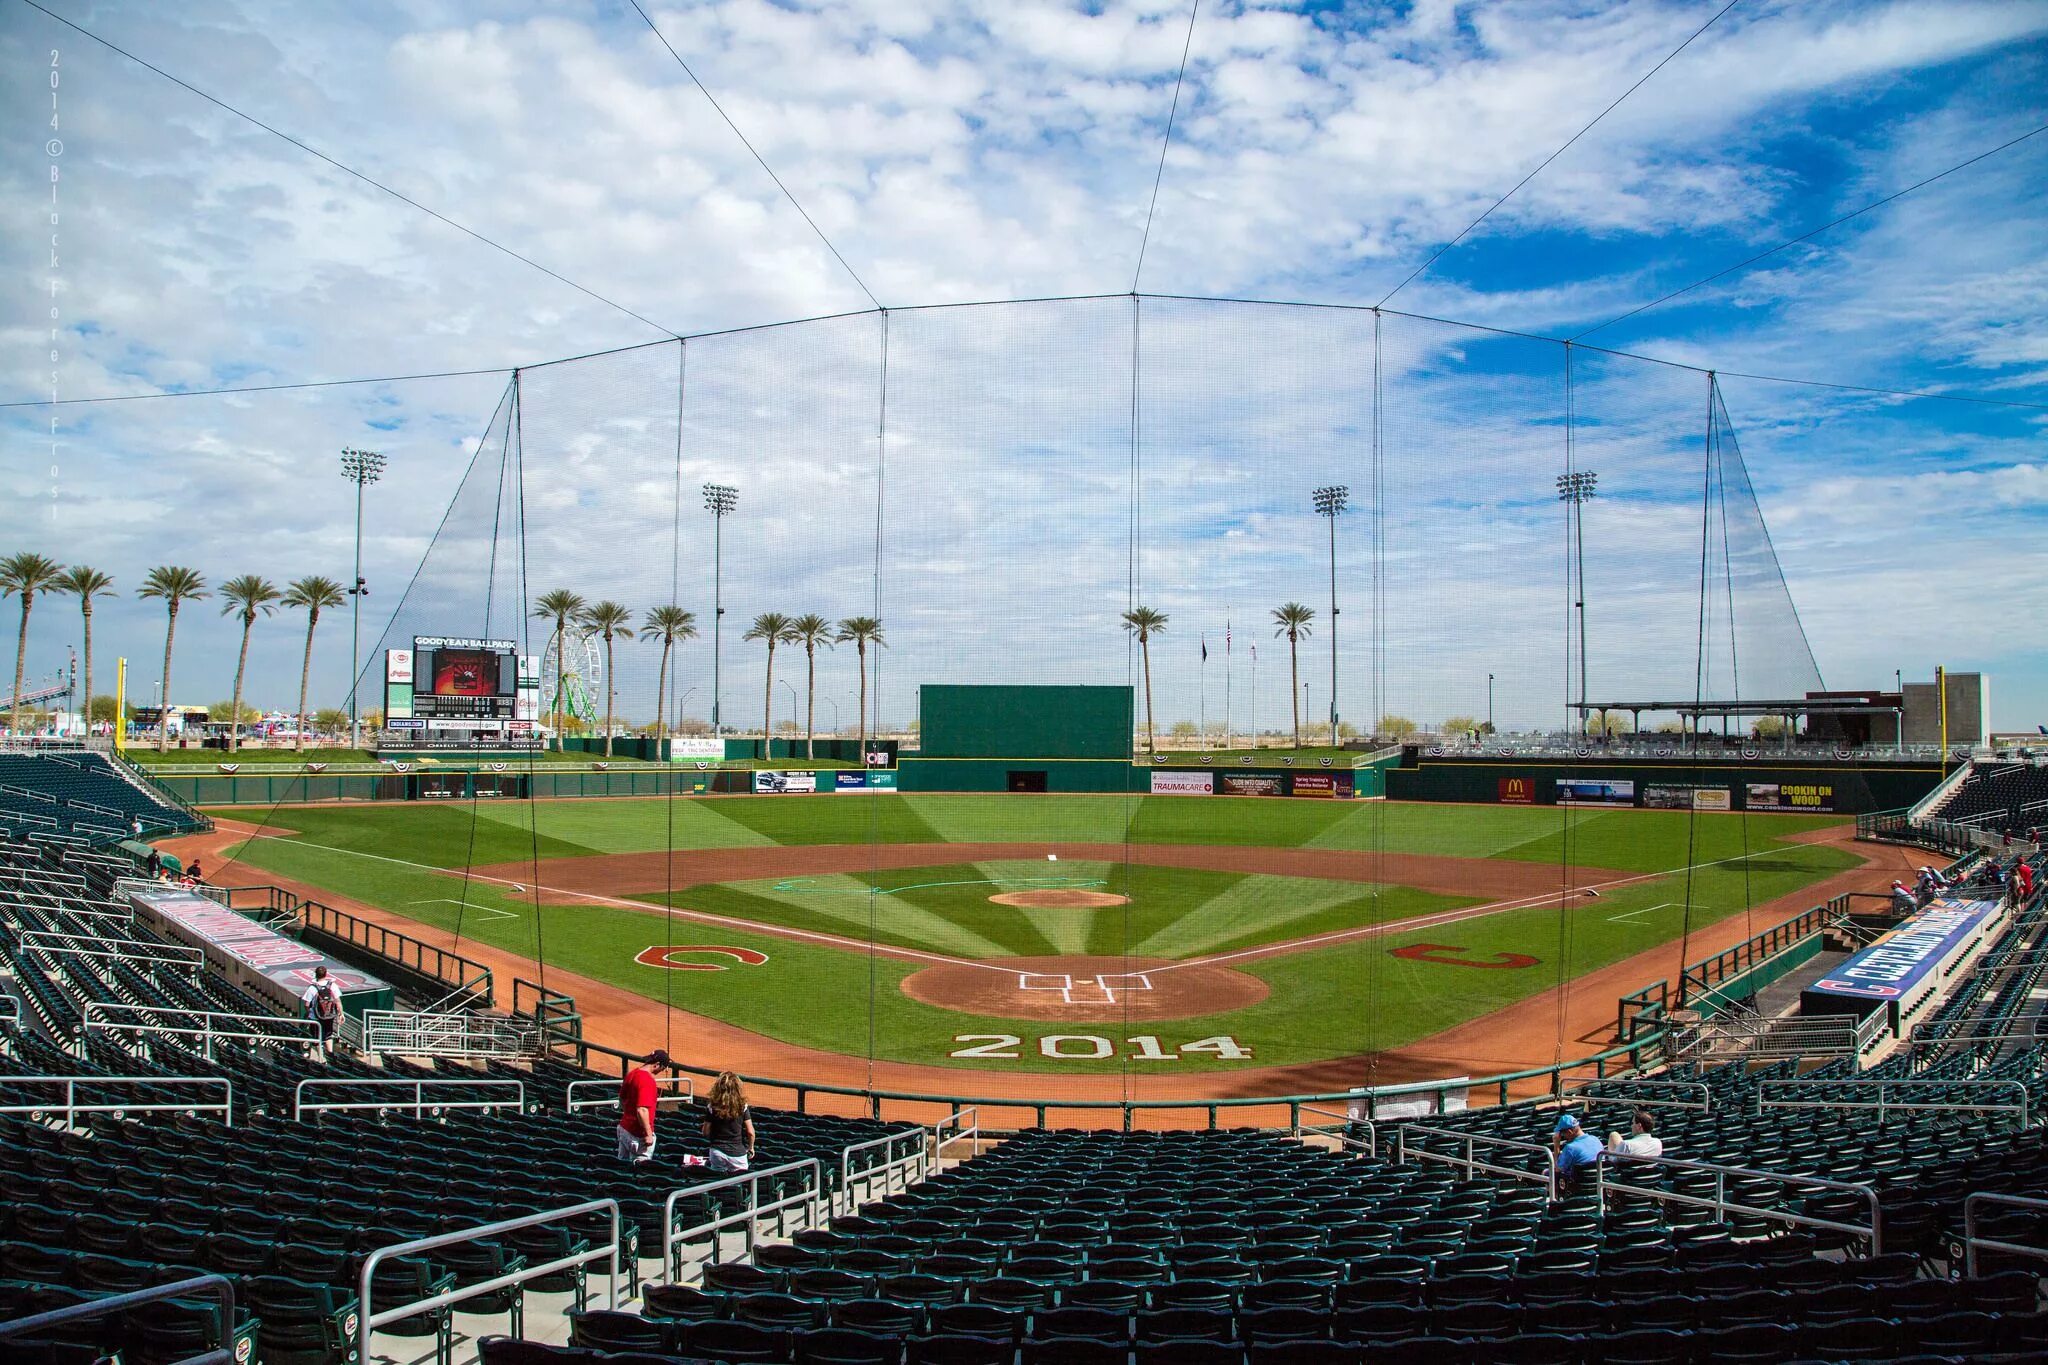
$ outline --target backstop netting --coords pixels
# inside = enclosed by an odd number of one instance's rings
[[[1042,1074],[1095,1076],[1102,1094],[1134,1099],[1232,1089],[1231,1072],[1174,1067],[1247,1049],[1248,1072],[1286,1065],[1295,1090],[1404,1080],[1451,1056],[1477,1070],[1495,1059],[1474,1039],[1432,1053],[1431,1039],[1517,1002],[1566,1059],[1594,1048],[1565,1022],[1575,976],[1751,907],[1774,890],[1749,876],[1750,832],[1686,833],[1684,866],[1646,868],[1598,811],[1563,803],[1489,836],[1483,810],[1454,839],[1378,800],[1246,804],[1231,837],[1189,830],[1214,816],[1157,773],[1208,772],[1218,793],[1368,794],[1372,757],[1420,731],[1566,733],[1589,747],[1621,720],[1684,742],[1678,704],[1801,695],[1821,683],[1712,377],[1589,348],[1375,310],[1122,297],[893,310],[694,338],[522,369],[507,390],[439,530],[358,681],[368,707],[383,695],[383,652],[427,635],[511,639],[542,667],[541,721],[602,757],[602,734],[677,738],[654,815],[585,804],[472,800],[460,864],[480,871],[442,911],[445,925],[563,971],[603,978],[616,914],[643,916],[649,947],[772,945],[773,972],[640,970],[629,987],[678,1010],[662,1028],[683,1055],[695,1017],[718,1018],[786,1048],[763,1054],[787,1072],[811,1051],[857,1056],[861,1082],[889,1086],[1000,1058],[1028,1089]],[[1132,718],[1116,759],[920,752],[923,688],[995,684],[1128,688]],[[758,784],[744,758],[769,757],[860,799],[718,803]],[[561,845],[638,851],[594,882],[566,872]],[[1041,890],[1086,892],[1081,909],[989,899]],[[1461,886],[1439,857],[1489,861],[1496,880]],[[672,605],[693,617],[665,646],[648,612]],[[801,864],[746,853],[825,839]],[[1286,858],[1186,852],[1217,844],[1287,849]],[[543,603],[559,591],[583,603],[564,630]],[[608,636],[586,614],[602,602],[624,609]],[[991,800],[928,802],[922,793],[965,790]],[[712,511],[706,486],[734,489],[729,510]],[[864,651],[842,623],[877,622]],[[863,785],[872,767],[897,777],[896,790]],[[1667,873],[1651,897],[1623,879]],[[772,1014],[740,995],[783,992]],[[625,827],[651,820],[655,853]],[[1141,641],[1127,614],[1157,612]]]

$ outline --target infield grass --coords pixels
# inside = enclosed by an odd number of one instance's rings
[[[897,985],[920,964],[747,928],[749,922],[999,963],[1004,956],[1117,955],[1186,959],[1387,923],[1388,933],[1225,963],[1267,981],[1272,995],[1253,1007],[1130,1028],[1178,1042],[1224,1034],[1252,1051],[1252,1065],[1302,1062],[1410,1043],[1810,884],[1857,861],[1839,847],[1785,841],[1787,836],[1840,822],[1826,817],[1278,800],[1246,798],[870,795],[472,803],[429,804],[279,808],[271,820],[296,836],[248,840],[239,856],[254,865],[463,935],[792,1043],[852,1055],[932,1064],[1071,1072],[1225,1069],[1246,1064],[1197,1053],[1158,1063],[1043,1058],[1030,1040],[1054,1032],[1116,1036],[1115,1026],[1037,1023],[939,1009],[905,997]],[[1411,888],[1075,859],[956,862],[818,878],[764,878],[679,889],[674,904],[728,918],[719,924],[666,915],[657,903],[591,901],[541,907],[504,884],[460,877],[461,867],[667,848],[739,848],[802,843],[1122,842],[1136,842],[1378,849],[1571,864],[1651,875],[1588,898],[1579,894],[1408,932],[1397,921],[1463,904]],[[1131,895],[1131,905],[1103,910],[1027,910],[990,904],[988,896],[1051,879]],[[695,942],[751,948],[769,956],[764,966],[680,973],[633,961],[647,947]],[[1014,1034],[1026,1039],[1014,1061],[950,1058],[963,1034]],[[1390,950],[1423,945],[1447,962],[1397,957]],[[1524,959],[1532,964],[1476,968],[1462,963]]]

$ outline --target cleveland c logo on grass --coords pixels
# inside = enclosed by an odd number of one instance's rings
[[[679,970],[702,971],[722,971],[727,969],[725,964],[675,960],[681,955],[708,954],[728,957],[743,965],[756,966],[764,964],[768,959],[768,954],[746,948],[716,945],[677,945],[670,947],[657,945],[648,948],[639,953],[634,960],[638,964]]]
[[[1537,965],[1541,960],[1537,957],[1511,952],[1500,952],[1493,955],[1493,960],[1481,960],[1457,956],[1466,951],[1460,946],[1419,943],[1390,950],[1391,955],[1409,960],[1485,969],[1520,969]]]

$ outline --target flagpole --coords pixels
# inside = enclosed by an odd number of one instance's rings
[[[1200,735],[1200,747],[1207,747],[1205,684],[1207,650],[1205,635],[1201,642],[1200,660],[1198,666],[1198,731]]]
[[[1226,619],[1226,669],[1225,748],[1234,748],[1234,730],[1231,697],[1234,666],[1232,651],[1233,640],[1231,623],[1227,614]]]
[[[1250,694],[1249,698],[1251,741],[1251,748],[1255,751],[1258,745],[1256,706],[1256,644],[1251,645]]]

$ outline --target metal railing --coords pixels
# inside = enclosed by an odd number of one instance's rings
[[[2048,1200],[1993,1192],[1975,1192],[1967,1195],[1964,1202],[1964,1232],[1965,1276],[1973,1279],[1978,1276],[1978,1254],[1980,1250],[1991,1250],[2038,1259],[2048,1260],[2048,1248],[2012,1243],[1979,1236],[1977,1232],[1977,1210],[1983,1203],[2048,1213]]]
[[[62,1099],[49,1102],[0,1104],[0,1114],[63,1114],[66,1126],[75,1126],[76,1115],[83,1113],[142,1113],[165,1112],[184,1114],[218,1113],[224,1125],[232,1126],[232,1080],[222,1077],[108,1076],[99,1075],[0,1076],[0,1095],[20,1086],[62,1086]],[[221,1096],[217,1102],[203,1099],[164,1103],[99,1100],[81,1102],[76,1095],[80,1087],[118,1086],[170,1089],[217,1088]]]
[[[395,1053],[408,1056],[483,1057],[508,1058],[529,1056],[538,1050],[539,1029],[532,1022],[462,1010],[435,1012],[367,1010],[361,1014],[358,1025],[362,1050],[371,1053]]]
[[[486,1007],[493,1001],[493,975],[489,967],[402,932],[317,901],[299,899],[293,907],[305,929],[365,949],[397,967],[432,980],[452,990],[464,992]]]
[[[1589,1083],[1565,1094],[1564,1099],[1578,1099],[1652,1107],[1669,1107],[1712,1112],[1712,1089],[1706,1082],[1650,1078],[1619,1078]],[[1697,1095],[1697,1099],[1673,1097],[1680,1092],[1686,1095]]]
[[[769,1213],[781,1215],[787,1208],[807,1206],[807,1226],[817,1227],[824,1194],[822,1166],[816,1159],[803,1159],[672,1191],[665,1199],[663,1209],[663,1268],[669,1283],[676,1283],[680,1274],[679,1246],[706,1234],[711,1237],[710,1260],[717,1263],[720,1235],[727,1227],[744,1226],[748,1252],[754,1247],[760,1217]],[[744,1189],[747,1197],[744,1206],[683,1230],[676,1227],[677,1204],[680,1200],[711,1195],[726,1189]],[[762,1182],[801,1171],[809,1171],[808,1180],[795,1191],[763,1203],[760,1198]]]
[[[318,1021],[275,1016],[203,1011],[161,1006],[90,1002],[84,1006],[82,1027],[85,1032],[118,1032],[145,1035],[158,1034],[201,1038],[203,1055],[210,1057],[215,1039],[317,1045],[321,1037]]]
[[[946,1147],[958,1142],[971,1141],[974,1147],[971,1155],[978,1156],[981,1150],[981,1137],[978,1112],[975,1108],[970,1107],[956,1111],[931,1125],[933,1140],[933,1164],[943,1163]]]
[[[1596,1204],[1603,1217],[1605,1213],[1607,1192],[1611,1190],[1664,1202],[1713,1209],[1720,1221],[1733,1212],[1799,1225],[1852,1234],[1869,1239],[1870,1255],[1882,1254],[1882,1211],[1876,1191],[1867,1185],[1790,1173],[1729,1166],[1677,1158],[1641,1156],[1629,1153],[1603,1151],[1594,1165]],[[1745,1181],[1769,1181],[1802,1190],[1826,1190],[1852,1193],[1869,1205],[1869,1225],[1846,1223],[1770,1206],[1729,1199],[1727,1187],[1730,1176]],[[1715,1180],[1712,1197],[1651,1185],[1626,1184],[1611,1178],[1607,1171],[1625,1165],[1710,1174]]]
[[[572,1112],[596,1108],[617,1107],[619,1082],[607,1080],[578,1080],[567,1083],[565,1094],[565,1110]],[[657,1088],[657,1106],[664,1103],[688,1103],[694,1101],[694,1078],[686,1075],[655,1076]],[[667,1093],[663,1087],[681,1086],[681,1093]],[[578,1091],[597,1091],[593,1097],[579,1097]]]
[[[201,949],[152,941],[99,937],[75,932],[30,930],[21,934],[21,951],[50,955],[64,955],[116,959],[122,961],[166,965],[197,971],[204,968],[205,956]]]
[[[507,1079],[433,1079],[310,1078],[299,1081],[294,1089],[293,1118],[295,1122],[312,1112],[377,1110],[407,1112],[416,1118],[435,1112],[450,1110],[490,1110],[507,1108],[522,1112],[525,1108],[525,1083]],[[330,1100],[306,1099],[309,1088],[358,1090],[371,1088],[411,1093],[411,1099]],[[508,1090],[513,1093],[507,1098],[429,1098],[429,1092],[467,1092],[488,1091],[500,1094]]]
[[[19,1028],[22,1016],[21,1000],[10,994],[0,994],[0,1025]]]
[[[1723,1057],[1774,1058],[1800,1057],[1817,1058],[1852,1057],[1861,1055],[1860,1021],[1847,1014],[1769,1018],[1720,1018],[1704,1021],[1698,1026],[1689,1052],[1701,1058]]]
[[[834,1195],[835,1204],[843,1197],[845,1210],[851,1213],[857,1205],[853,1188],[857,1182],[866,1195],[871,1195],[878,1181],[885,1195],[893,1189],[899,1176],[905,1189],[914,1183],[912,1172],[921,1178],[930,1168],[929,1128],[918,1127],[851,1144],[840,1151],[839,1186]],[[880,1151],[881,1161],[855,1169],[856,1153]],[[908,1149],[898,1156],[895,1151],[899,1146]]]
[[[358,1280],[359,1315],[356,1330],[354,1360],[369,1362],[371,1338],[375,1328],[605,1258],[610,1262],[606,1308],[617,1308],[621,1220],[618,1201],[605,1198],[471,1228],[430,1236],[372,1251],[363,1263]],[[462,1285],[396,1307],[374,1312],[372,1298],[376,1270],[383,1261],[456,1244],[498,1237],[506,1233],[580,1217],[599,1211],[609,1212],[612,1230],[606,1243],[537,1265],[526,1267],[468,1285]]]
[[[1411,1156],[1453,1165],[1470,1172],[1480,1171],[1543,1184],[1552,1201],[1558,1196],[1555,1157],[1550,1148],[1529,1142],[1462,1130],[1445,1129],[1407,1123],[1395,1130],[1395,1164],[1406,1164]],[[1482,1146],[1490,1149],[1533,1153],[1540,1162],[1540,1170],[1494,1163],[1480,1159],[1476,1151]],[[1462,1146],[1462,1155],[1438,1151],[1408,1141],[1411,1134],[1450,1141]]]
[[[2016,1113],[2018,1128],[2028,1125],[2029,1105],[2027,1085],[2015,1079],[1874,1079],[1765,1080],[1758,1083],[1759,1109],[1804,1109],[1875,1110],[1880,1125],[1891,1111],[1992,1112]],[[1951,1100],[1947,1101],[1886,1100],[1886,1092],[1904,1089],[1909,1094],[1934,1090],[1997,1090],[2014,1097],[2013,1102]],[[1875,1091],[1875,1099],[1772,1098],[1772,1091],[1848,1091],[1859,1094]]]
[[[0,1323],[0,1342],[26,1338],[35,1339],[45,1332],[128,1312],[147,1305],[177,1299],[209,1297],[218,1302],[217,1317],[223,1345],[199,1354],[181,1357],[180,1365],[235,1365],[235,1287],[233,1279],[217,1274],[203,1274],[169,1283],[92,1300]]]
[[[1317,1107],[1302,1106],[1291,1129],[1296,1140],[1303,1140],[1311,1134],[1333,1141],[1343,1150],[1360,1151],[1369,1156],[1377,1156],[1377,1127],[1371,1119],[1353,1117],[1349,1114]],[[1328,1123],[1310,1123],[1302,1119],[1303,1114],[1334,1120]],[[1363,1129],[1366,1135],[1362,1140],[1351,1135],[1357,1129]]]
[[[1854,1031],[1854,1042],[1858,1059],[1893,1032],[1892,1018],[1889,1010],[1877,1009],[1862,1018],[1857,1024]]]

